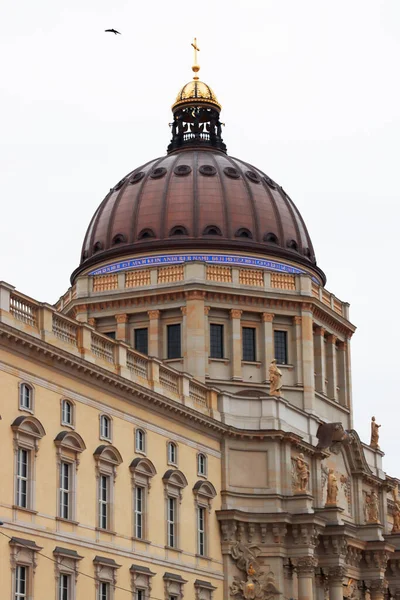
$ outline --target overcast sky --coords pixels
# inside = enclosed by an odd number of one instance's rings
[[[126,173],[150,159],[163,155],[169,140],[170,107],[180,87],[191,78],[191,39],[197,35],[202,79],[212,86],[223,107],[224,137],[229,153],[256,165],[281,184],[300,209],[311,234],[319,265],[328,277],[327,289],[351,304],[351,320],[359,327],[352,341],[353,387],[355,426],[364,441],[369,441],[370,416],[382,424],[380,444],[385,453],[384,468],[392,475],[400,477],[398,462],[400,421],[398,384],[400,329],[398,308],[400,113],[399,59],[400,55],[400,0],[266,0],[189,2],[101,0],[2,0],[0,7],[1,34],[0,43],[0,186],[1,194],[0,245],[0,277],[38,300],[54,303],[69,286],[69,276],[79,262],[81,244],[90,219],[103,197]],[[103,33],[109,26],[120,30],[121,36]]]

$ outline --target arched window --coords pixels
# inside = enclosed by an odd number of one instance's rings
[[[155,235],[152,229],[147,228],[142,230],[141,231],[138,236],[139,241],[140,240],[143,239],[154,238],[155,236]]]
[[[145,432],[141,429],[137,428],[135,434],[135,446],[136,452],[138,452],[145,453],[146,449],[146,445],[145,440],[146,442],[146,437]]]
[[[290,240],[288,240],[287,245],[288,248],[293,250],[298,251],[298,245],[296,241],[292,239]]]
[[[180,506],[182,499],[182,492],[188,483],[186,477],[181,471],[174,469],[170,469],[163,475],[164,493],[166,500],[166,513],[167,517],[166,546],[174,548],[180,548]]]
[[[217,226],[211,225],[205,228],[203,232],[203,235],[217,235],[221,236],[222,235],[221,231]]]
[[[147,497],[151,484],[151,480],[156,473],[156,469],[151,461],[143,457],[136,457],[130,465],[130,470],[132,475],[133,491],[134,528],[133,535],[139,539],[148,539],[147,535],[148,531],[148,522]]]
[[[99,241],[95,243],[93,247],[93,252],[95,253],[101,251],[103,248],[103,244]]]
[[[78,433],[69,431],[61,431],[56,437],[54,442],[57,449],[58,479],[59,483],[58,492],[58,517],[64,519],[72,521],[76,519],[77,502],[76,499],[76,481],[80,455],[86,448],[84,441]]]
[[[217,495],[215,488],[210,482],[202,481],[198,481],[193,488],[196,506],[197,536],[197,554],[201,556],[207,556],[209,549],[209,514],[211,511],[212,501]]]
[[[20,383],[19,390],[19,408],[26,411],[33,412],[33,387],[26,383]]]
[[[207,457],[203,453],[199,453],[197,456],[197,469],[198,475],[206,476],[207,474]]]
[[[270,232],[271,233],[266,233],[263,238],[265,242],[274,243],[274,244],[278,244],[278,238],[274,233]]]
[[[74,406],[72,402],[68,400],[64,399],[63,399],[61,403],[61,424],[64,425],[72,427],[74,424]]]
[[[101,415],[100,418],[100,439],[104,439],[108,441],[111,441],[112,437],[112,424],[111,419],[109,416],[105,415]]]
[[[173,236],[188,235],[187,229],[183,226],[176,226],[172,228],[169,234],[169,236]]]
[[[236,231],[235,236],[236,237],[252,239],[253,236],[252,235],[251,231],[246,228],[241,228]]]
[[[98,508],[98,527],[103,530],[114,531],[114,485],[116,477],[117,468],[122,462],[122,456],[114,446],[102,445],[95,450],[94,455],[96,463],[97,492]]]
[[[167,449],[167,462],[170,464],[177,465],[177,445],[173,442],[168,442]]]
[[[126,238],[125,235],[121,234],[116,234],[118,235],[115,235],[112,241],[112,245],[116,245],[118,244],[125,243],[126,242]]]

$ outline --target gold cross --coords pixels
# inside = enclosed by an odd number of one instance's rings
[[[192,70],[195,74],[193,78],[196,82],[199,78],[197,74],[200,69],[200,68],[197,61],[197,52],[201,50],[199,48],[197,45],[197,38],[194,38],[194,42],[190,45],[194,48],[194,63],[192,67]]]
[[[194,38],[194,42],[190,45],[194,48],[194,64],[197,65],[197,52],[201,50],[200,49],[197,45],[197,38]]]

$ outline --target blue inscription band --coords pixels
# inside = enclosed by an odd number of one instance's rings
[[[307,271],[283,263],[264,259],[240,256],[241,255],[214,254],[174,254],[147,256],[136,258],[110,264],[89,272],[89,276],[97,276],[131,269],[162,265],[171,264],[179,264],[187,262],[198,261],[214,264],[225,264],[255,267],[290,274],[305,274]],[[317,279],[313,277],[316,282],[319,283]]]

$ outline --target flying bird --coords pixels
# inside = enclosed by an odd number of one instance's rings
[[[106,29],[105,32],[110,32],[115,34],[115,35],[119,34],[120,35],[122,34],[118,31],[114,29]]]

